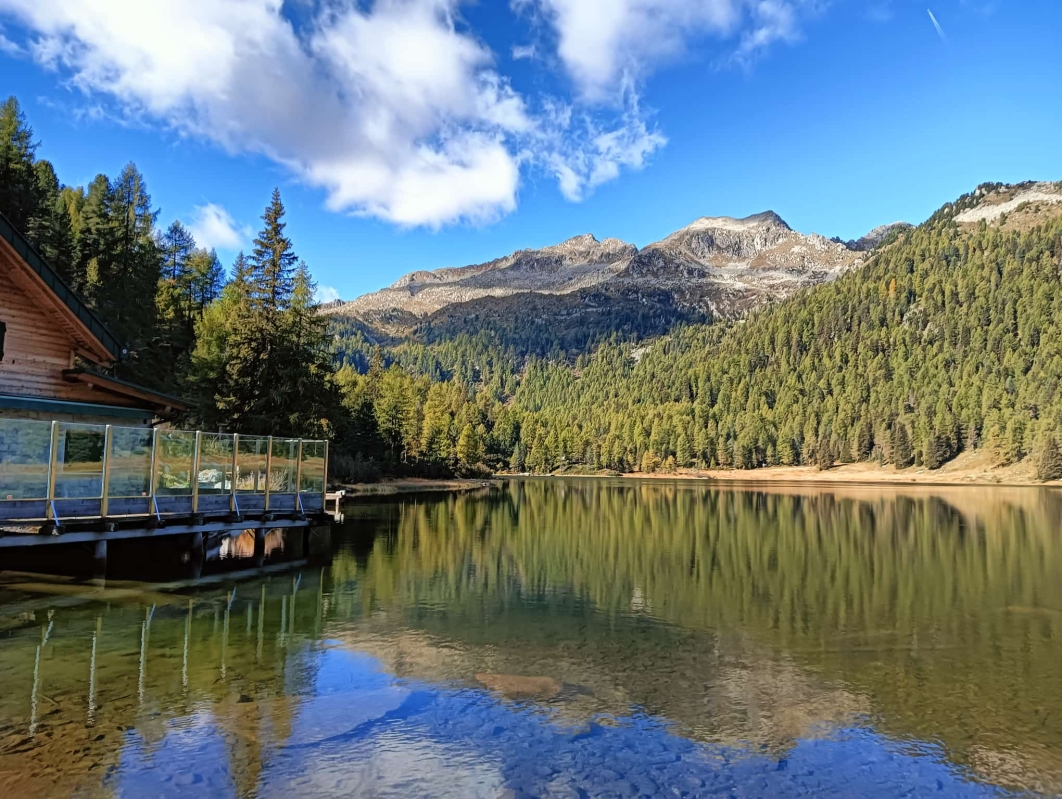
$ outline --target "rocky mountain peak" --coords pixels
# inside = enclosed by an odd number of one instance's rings
[[[787,231],[791,229],[785,221],[776,213],[772,211],[766,211],[741,218],[736,218],[724,216],[716,217],[702,217],[681,230],[677,233],[711,230],[734,232],[747,232],[762,228],[780,228]]]
[[[332,312],[353,315],[369,326],[389,334],[405,335],[416,325],[436,316],[449,318],[489,307],[504,315],[528,313],[532,302],[539,310],[552,301],[559,310],[580,307],[644,312],[643,302],[662,302],[660,313],[693,311],[722,315],[739,313],[771,297],[783,297],[802,287],[829,280],[861,262],[863,255],[821,236],[796,232],[773,210],[744,217],[703,217],[643,250],[615,238],[599,240],[589,232],[540,249],[524,249],[486,263],[408,274],[391,287],[357,299]]]
[[[600,242],[593,234],[587,233],[569,239],[559,244],[546,247],[539,250],[527,250],[514,254],[514,258],[525,256],[544,258],[559,258],[568,265],[578,262],[591,263],[608,263],[618,259],[634,255],[638,250],[635,246],[611,237]]]
[[[873,250],[883,241],[895,231],[901,232],[913,227],[911,224],[899,221],[892,223],[883,225],[876,227],[860,238],[856,240],[851,240],[846,243],[847,248],[860,252]]]
[[[654,247],[681,251],[701,262],[719,262],[727,260],[747,260],[797,234],[772,210],[742,218],[722,217],[703,217],[667,237]]]

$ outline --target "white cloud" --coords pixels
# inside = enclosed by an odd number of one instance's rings
[[[551,141],[540,149],[549,154],[545,164],[557,180],[561,192],[569,201],[578,202],[585,198],[594,188],[617,178],[623,168],[641,170],[652,153],[666,145],[666,138],[658,131],[649,127],[638,105],[638,98],[633,86],[628,85],[624,91],[624,111],[612,126],[602,126],[588,113],[575,114],[569,105],[554,105],[549,110],[550,123],[547,127]]]
[[[469,30],[457,14],[465,0],[333,0],[300,4],[297,26],[278,0],[0,0],[0,19],[14,22],[29,55],[86,95],[88,105],[108,105],[117,118],[167,126],[179,133],[210,141],[230,152],[259,154],[287,168],[297,179],[324,190],[329,210],[374,217],[405,226],[437,227],[461,221],[489,222],[515,209],[523,170],[543,169],[555,176],[565,197],[576,201],[626,169],[640,169],[666,139],[650,125],[638,104],[640,82],[660,63],[682,53],[698,35],[735,37],[741,60],[748,60],[773,42],[798,36],[796,8],[818,0],[510,0],[516,8],[531,9],[555,31],[559,61],[578,87],[573,101],[519,95],[501,72],[493,52]],[[224,248],[240,231],[204,210],[203,239]],[[512,56],[547,65],[558,62],[537,41],[512,48]]]
[[[367,11],[352,3],[331,3],[298,33],[281,11],[281,0],[0,0],[0,9],[33,33],[32,54],[43,65],[69,72],[72,84],[91,94],[107,94],[128,111],[165,122],[180,132],[210,139],[232,152],[258,152],[290,168],[300,178],[327,191],[328,208],[370,215],[402,224],[436,226],[463,219],[488,220],[514,209],[520,175],[513,140],[534,127],[522,100],[493,68],[493,54],[469,34],[458,30],[454,18],[456,0],[379,0]]]
[[[538,8],[556,33],[558,55],[568,72],[585,96],[598,101],[612,91],[625,75],[641,78],[653,66],[680,53],[689,37],[699,32],[729,33],[739,22],[741,0],[535,0]]]
[[[6,55],[12,57],[20,57],[25,54],[22,48],[4,35],[3,28],[0,26],[0,54]]]
[[[800,35],[796,11],[793,5],[785,0],[759,0],[751,5],[752,27],[742,35],[740,44],[733,57],[737,62],[747,63],[759,55],[771,45],[777,42],[792,42],[797,40]]]
[[[236,250],[245,246],[252,238],[252,229],[248,226],[241,226],[236,223],[230,213],[220,205],[209,203],[195,208],[189,229],[196,241],[197,246],[208,249],[216,248],[226,250]]]
[[[608,102],[615,99],[617,90],[628,80],[641,81],[658,66],[685,53],[692,44],[707,36],[723,39],[738,37],[739,44],[729,60],[744,60],[776,41],[793,41],[798,35],[797,20],[799,12],[816,8],[821,0],[512,0],[517,9],[533,8],[546,20],[556,35],[558,56],[584,98],[596,102]]]
[[[335,287],[324,285],[320,285],[317,289],[315,297],[316,301],[322,304],[337,301],[341,299],[339,291]]]

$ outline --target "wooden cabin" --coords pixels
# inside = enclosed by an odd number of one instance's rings
[[[123,346],[82,299],[71,290],[8,220],[0,214],[0,419],[35,419],[144,427],[186,408],[180,400],[105,374],[125,355]]]

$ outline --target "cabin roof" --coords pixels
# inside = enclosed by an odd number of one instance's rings
[[[186,411],[191,408],[187,403],[179,398],[141,386],[137,384],[83,368],[63,370],[63,379],[69,382],[80,382],[109,393],[127,397],[147,404],[154,408],[161,414],[167,414],[173,411]]]
[[[7,262],[13,266],[13,272],[22,276],[21,285],[36,301],[60,317],[64,326],[81,349],[81,354],[98,364],[108,366],[121,359],[124,348],[85,301],[67,285],[29,242],[6,217],[0,214],[0,262]]]

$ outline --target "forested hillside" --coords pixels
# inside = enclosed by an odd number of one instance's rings
[[[917,462],[935,469],[966,448],[988,447],[1000,464],[1022,459],[1058,430],[1062,417],[1062,297],[1059,292],[1062,220],[1020,231],[984,224],[969,233],[955,224],[949,208],[883,251],[866,268],[726,327],[690,327],[655,345],[634,365],[623,347],[604,348],[583,371],[534,367],[515,395],[517,404],[528,411],[523,434],[531,468],[544,469],[571,458],[610,468],[653,470],[662,464],[753,467],[875,459],[905,467]]]
[[[491,465],[544,473],[569,466],[643,472],[694,466],[754,468],[769,465],[814,464],[826,469],[839,462],[867,460],[935,469],[965,449],[985,449],[999,465],[1043,455],[1047,477],[1059,470],[1055,437],[1062,428],[1062,297],[1057,290],[1062,269],[1062,222],[1057,205],[1027,203],[971,224],[959,218],[1004,188],[988,185],[941,210],[921,226],[883,244],[865,267],[729,324],[686,326],[646,347],[614,339],[573,363],[564,357],[520,359],[479,336],[459,336],[439,345],[404,344],[387,353],[395,362],[389,380],[417,384],[412,374],[424,375],[421,391],[411,390],[409,408],[392,415],[390,452],[411,459],[449,457],[459,430],[470,430]],[[429,382],[450,379],[454,397],[467,395],[466,410],[438,416],[440,403],[427,404]],[[450,430],[447,441],[430,431]]]

